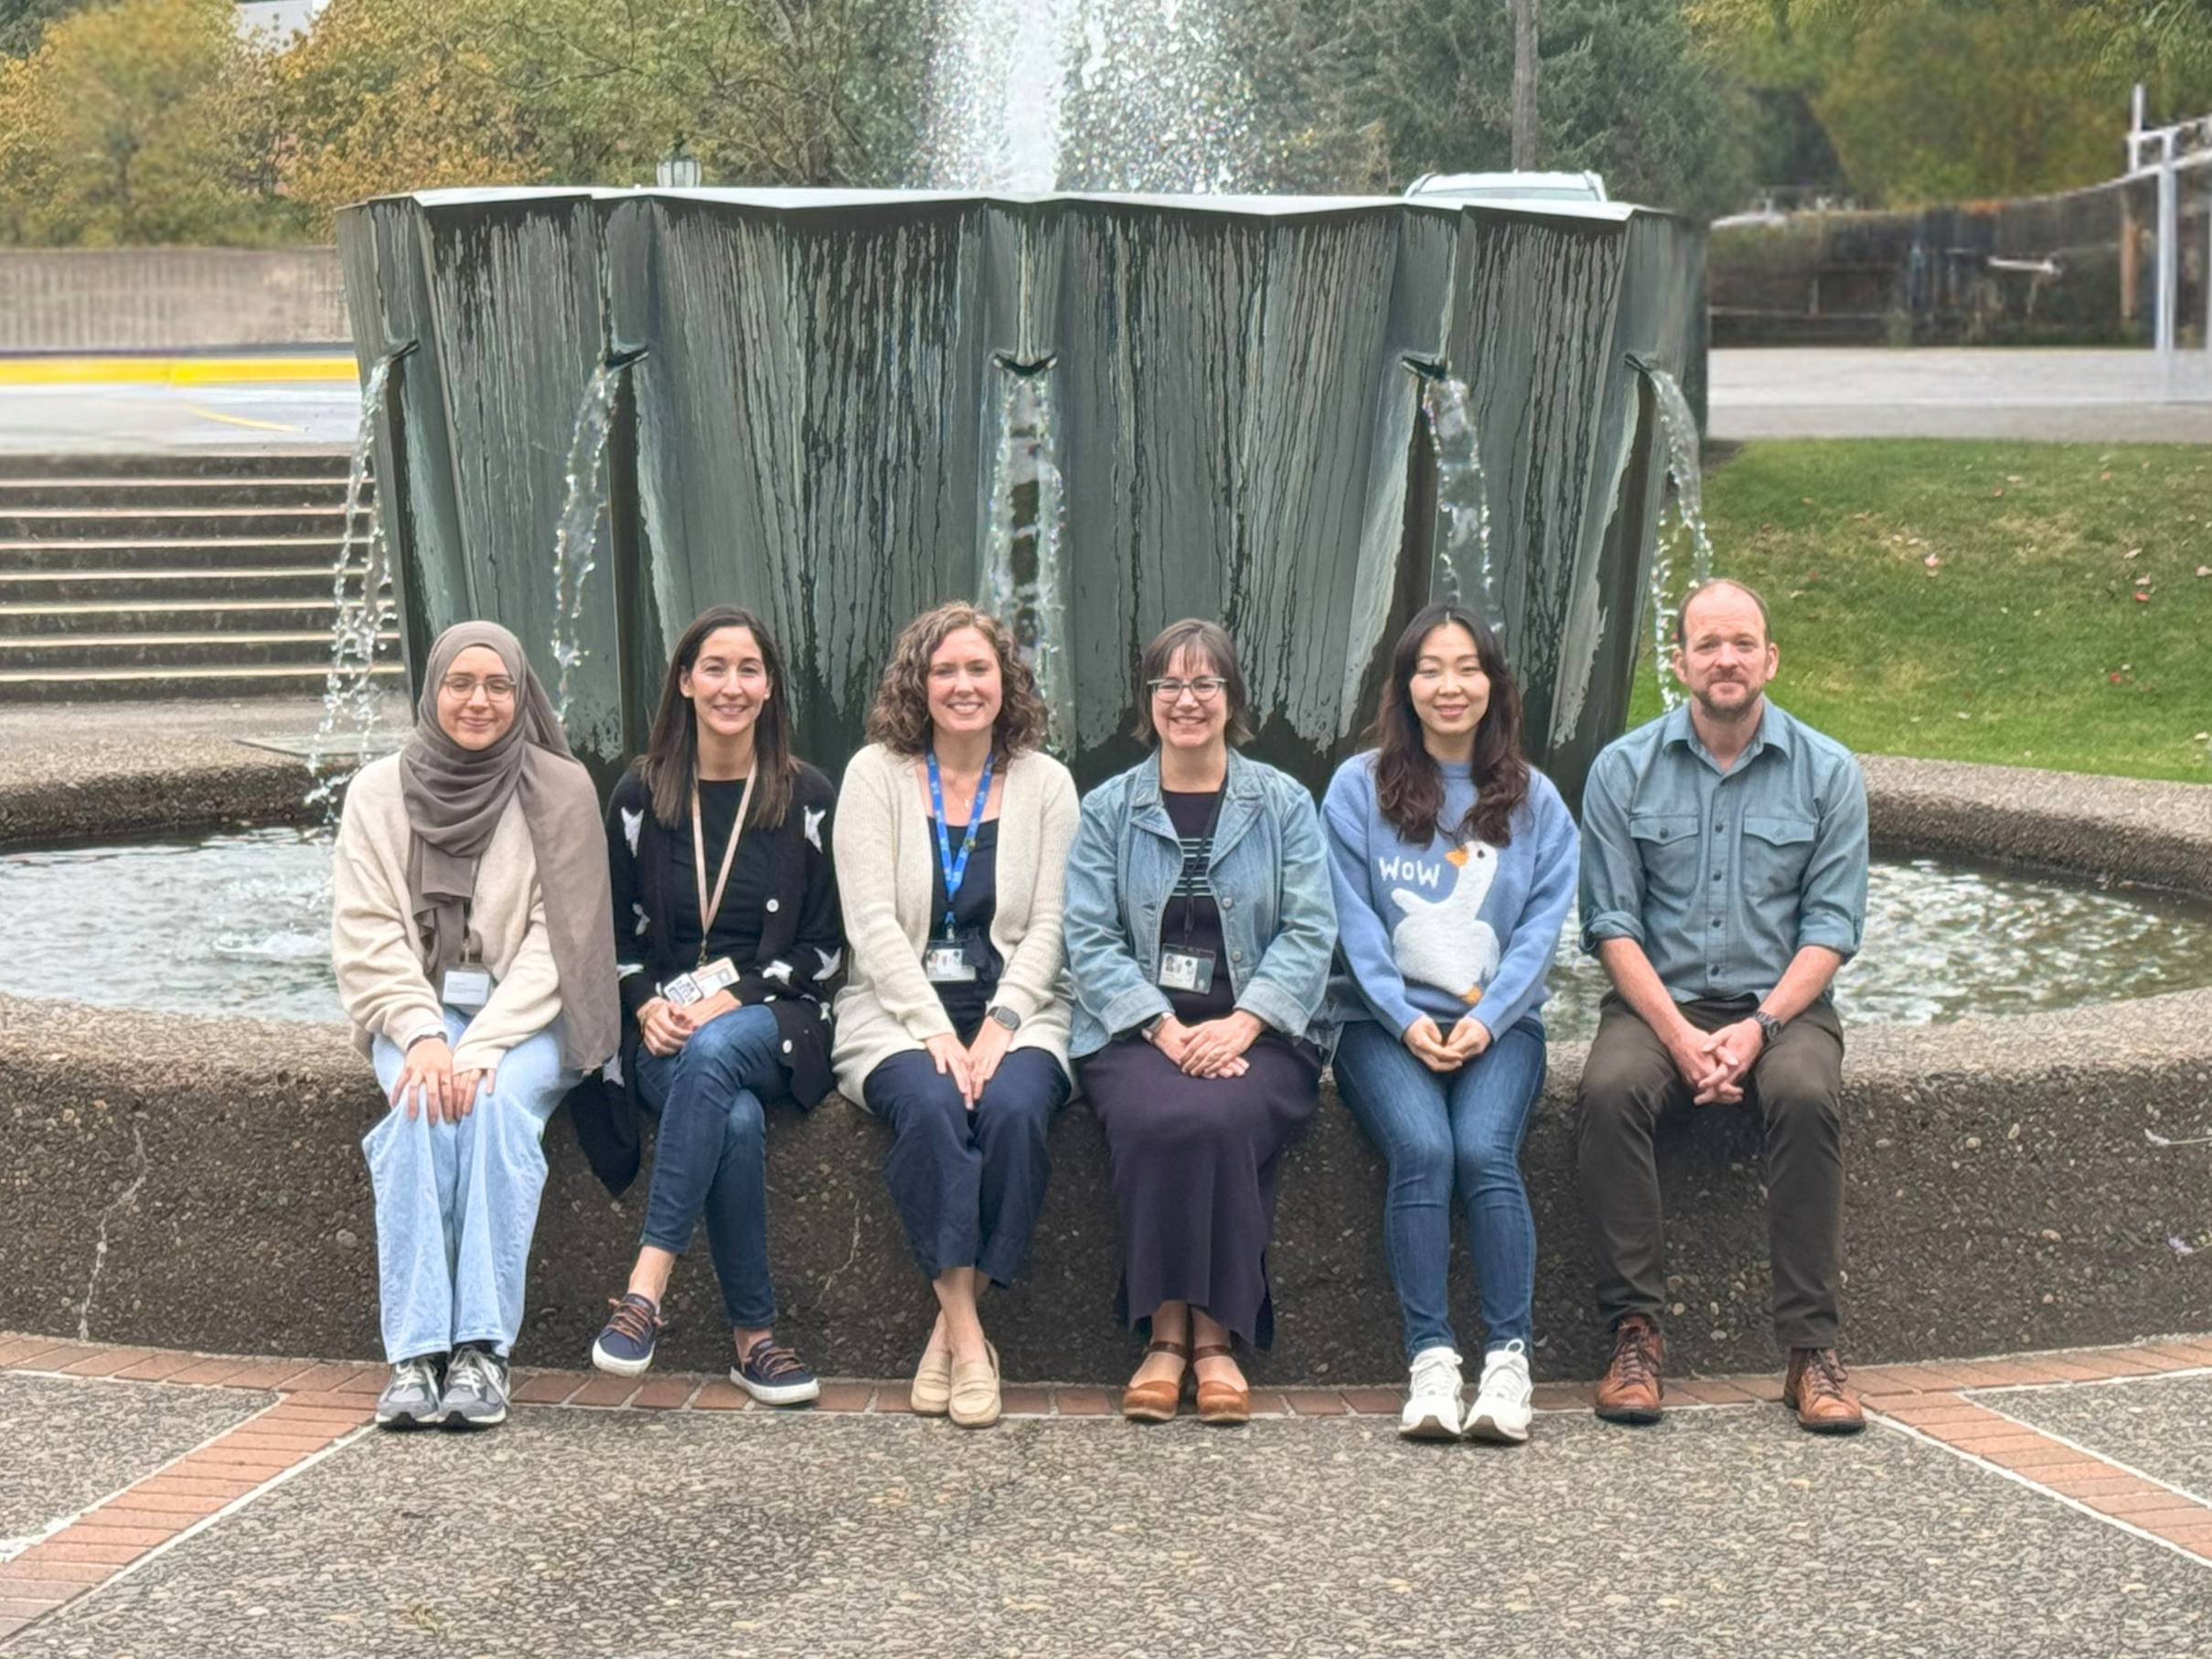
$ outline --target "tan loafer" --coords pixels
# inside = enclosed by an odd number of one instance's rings
[[[953,1362],[950,1367],[950,1386],[947,1413],[954,1425],[972,1429],[988,1427],[998,1422],[1001,1410],[999,1357],[994,1345],[986,1343],[988,1360],[981,1362]]]
[[[947,1416],[952,1392],[952,1363],[949,1349],[926,1349],[914,1375],[910,1389],[910,1407],[914,1415],[937,1417]]]

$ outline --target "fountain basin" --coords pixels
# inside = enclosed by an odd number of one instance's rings
[[[139,1012],[0,996],[0,1237],[8,1240],[0,1328],[223,1351],[376,1357],[374,1235],[358,1140],[382,1108],[364,1064],[334,1025]],[[2212,1148],[2175,1143],[2212,1131],[2212,990],[2198,990],[2050,1013],[1851,1030],[1846,1059],[1848,1345],[1855,1359],[1900,1360],[2123,1340],[2212,1323]],[[810,1114],[775,1110],[768,1151],[775,1269],[787,1330],[817,1365],[844,1375],[902,1375],[926,1325],[926,1304],[877,1172],[888,1136],[858,1108],[835,1097]],[[1876,842],[1905,851],[2022,858],[2078,877],[2159,881],[2212,898],[2212,788],[1872,757],[1865,762]],[[1275,1248],[1279,1342],[1255,1374],[1272,1381],[1394,1382],[1402,1375],[1395,1311],[1380,1251],[1381,1169],[1351,1117],[1327,1091],[1311,1133],[1288,1156]],[[1767,1364],[1765,1229],[1755,1129],[1745,1114],[1712,1113],[1663,1127],[1662,1164],[1682,1314],[1669,1334],[1676,1368],[1725,1372]],[[1029,1268],[992,1317],[1012,1377],[1116,1379],[1134,1353],[1110,1319],[1119,1252],[1100,1130],[1079,1104],[1054,1126],[1053,1185]],[[636,1242],[643,1189],[610,1201],[557,1120],[547,1137],[551,1171],[534,1255],[524,1361],[577,1365]],[[1540,1235],[1537,1369],[1550,1377],[1594,1375],[1604,1356],[1587,1297],[1567,1123],[1581,1045],[1558,1042],[1524,1160]],[[702,1254],[679,1275],[668,1365],[718,1369],[715,1303]],[[70,791],[48,791],[56,840],[82,822]],[[1467,1341],[1478,1331],[1464,1268],[1454,1272],[1455,1316]]]

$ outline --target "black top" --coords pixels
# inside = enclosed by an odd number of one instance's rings
[[[1179,1022],[1189,1024],[1222,1018],[1234,1011],[1235,1001],[1219,912],[1206,872],[1211,859],[1212,830],[1217,819],[1216,808],[1221,791],[1187,792],[1161,790],[1161,798],[1183,848],[1184,869],[1163,910],[1160,935],[1161,949],[1174,948],[1213,953],[1214,968],[1211,987],[1204,993],[1170,990],[1167,993]]]
[[[697,873],[690,820],[688,811],[660,841],[670,866],[663,877],[673,895],[671,921],[675,956],[685,965],[728,956],[734,965],[752,961],[757,956],[767,902],[775,897],[775,849],[762,834],[748,834],[741,838],[721,902],[701,953]],[[743,780],[711,780],[700,784],[707,890],[712,894],[745,787]]]
[[[934,984],[941,1003],[963,1043],[971,1042],[993,999],[1004,966],[988,937],[996,908],[995,861],[998,820],[993,818],[976,826],[954,911],[955,932],[978,976],[973,981],[944,981]],[[934,940],[943,934],[946,900],[945,871],[939,860],[932,889],[930,937]],[[961,831],[948,830],[948,841],[957,861]],[[938,820],[929,819],[930,842],[935,846]]]
[[[747,826],[717,915],[708,930],[709,958],[727,954],[741,976],[730,991],[742,1005],[768,1005],[776,1019],[786,1093],[800,1107],[811,1107],[832,1089],[830,1001],[841,979],[845,957],[840,912],[829,856],[835,787],[820,770],[800,764],[785,822],[773,828]],[[617,967],[625,1021],[620,1078],[632,1076],[638,1036],[635,1015],[667,979],[698,966],[700,928],[688,805],[675,826],[657,821],[643,776],[632,767],[616,782],[609,802],[607,827]],[[618,1081],[572,1097],[572,1115],[587,1156],[605,1184],[619,1193],[634,1178],[638,1165],[639,1108]],[[703,786],[700,811],[709,851],[708,884],[712,888],[743,782]]]

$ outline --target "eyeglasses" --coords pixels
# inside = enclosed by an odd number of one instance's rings
[[[457,701],[465,702],[472,700],[477,690],[481,689],[491,701],[497,702],[512,701],[518,690],[515,680],[501,675],[479,679],[463,676],[450,676],[442,682],[442,690]]]
[[[1154,698],[1178,703],[1187,691],[1201,703],[1211,702],[1220,696],[1228,681],[1219,676],[1202,676],[1190,679],[1164,678],[1147,681],[1148,689]]]

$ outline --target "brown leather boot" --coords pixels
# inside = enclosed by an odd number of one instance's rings
[[[1861,1408],[1836,1349],[1791,1348],[1783,1391],[1783,1404],[1795,1411],[1800,1428],[1817,1434],[1846,1434],[1858,1432],[1865,1426]]]
[[[1625,1424],[1648,1425],[1660,1420],[1662,1381],[1663,1338],[1655,1325],[1644,1314],[1625,1314],[1615,1328],[1615,1348],[1608,1371],[1596,1388],[1594,1408],[1598,1418]]]

